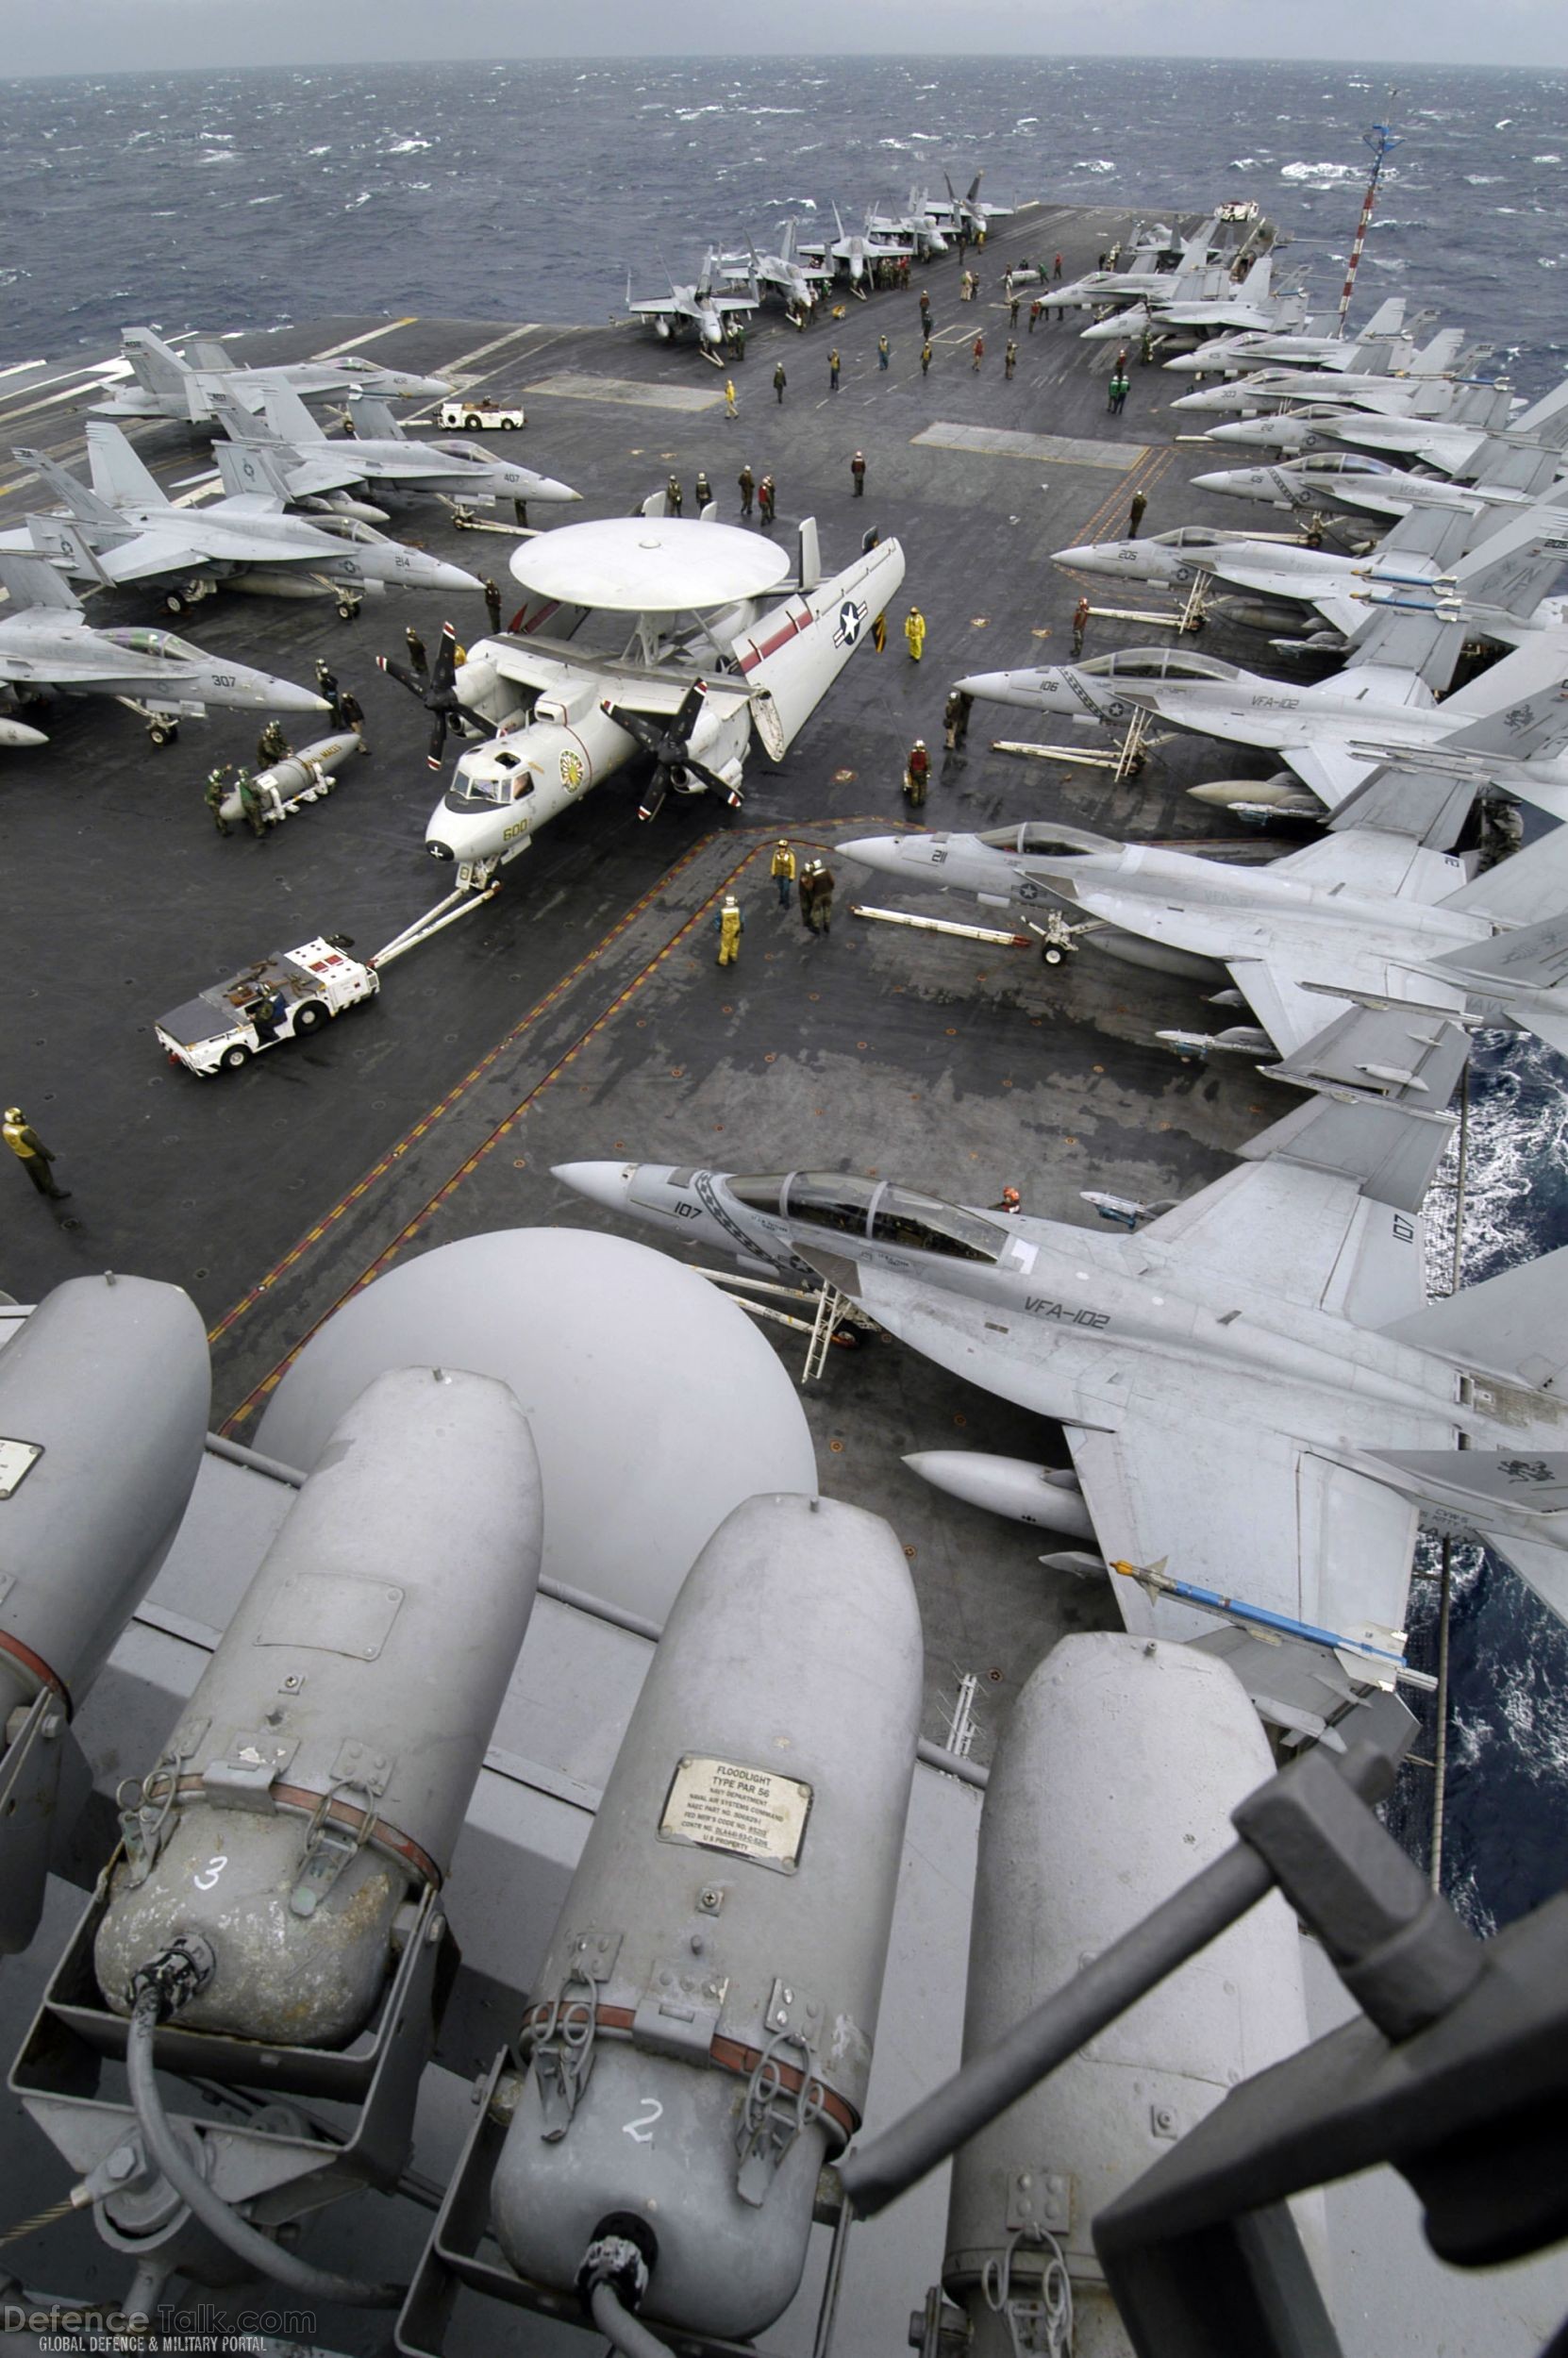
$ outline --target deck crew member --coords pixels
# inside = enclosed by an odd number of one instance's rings
[[[917,664],[922,660],[926,632],[926,619],[916,606],[910,606],[904,627],[904,632],[910,660]]]
[[[57,1159],[28,1123],[21,1108],[13,1106],[6,1110],[3,1129],[4,1143],[21,1162],[37,1192],[53,1200],[67,1200],[71,1192],[58,1187],[51,1166]]]
[[[206,805],[213,816],[216,830],[221,836],[227,837],[232,830],[223,813],[222,805],[229,790],[229,781],[233,774],[233,764],[219,764],[209,771],[206,784],[204,797]]]
[[[877,348],[879,371],[886,372],[890,364],[891,350],[888,336],[884,333],[879,336]]]
[[[929,754],[923,740],[916,740],[908,758],[903,790],[911,808],[923,808],[926,798],[930,771]]]
[[[948,694],[943,710],[944,745],[948,751],[960,750],[965,744],[973,697],[956,686]]]
[[[291,757],[292,748],[277,719],[273,716],[264,726],[258,740],[258,765],[263,769]]]
[[[327,704],[336,721],[340,693],[339,683],[336,677],[325,660],[318,658],[315,664],[316,683],[316,694]]]
[[[787,376],[783,362],[780,359],[776,364],[773,378],[773,382],[776,402],[781,406],[787,383]]]
[[[1013,1216],[1021,1216],[1021,1200],[1018,1189],[1010,1185],[1004,1187],[1000,1199],[990,1208],[995,1212]]]
[[[712,489],[705,469],[698,471],[694,486],[694,502],[699,513],[712,503]]]
[[[250,773],[242,771],[237,780],[242,816],[256,840],[263,840],[266,830],[264,799]]]
[[[487,575],[480,583],[486,608],[490,630],[493,633],[500,632],[502,598],[499,587],[492,577]]]
[[[829,351],[828,360],[830,392],[837,392],[840,386],[841,358],[839,348],[835,347]]]
[[[735,389],[732,378],[726,377],[725,389],[726,417],[731,419],[738,417],[738,408]]]
[[[727,894],[715,920],[719,942],[716,962],[723,967],[738,962],[741,938],[743,928],[743,919],[734,894]]]
[[[800,884],[800,892],[804,920],[809,930],[824,935],[829,932],[835,883],[832,874],[819,858],[812,861],[803,874]]]
[[[1004,370],[1005,379],[1010,381],[1014,376],[1018,356],[1016,343],[1009,339],[1005,348],[1004,359]]]
[[[361,755],[368,754],[370,749],[364,736],[364,713],[359,702],[351,690],[344,689],[339,693],[334,716],[342,727],[353,730],[358,742],[358,750]]]
[[[853,454],[850,463],[853,484],[853,496],[859,498],[863,496],[866,469],[866,463],[863,452],[858,450]]]
[[[1028,314],[1028,334],[1033,334],[1044,309],[1042,299],[1036,296],[1031,302]]]
[[[796,857],[787,839],[778,839],[772,855],[769,873],[775,881],[779,908],[787,908],[790,904],[797,873]]]
[[[756,478],[748,463],[743,463],[737,479],[741,494],[741,514],[748,518],[752,515]]]
[[[1082,656],[1086,630],[1091,612],[1090,599],[1086,594],[1080,595],[1073,613],[1072,622],[1072,653],[1075,661]]]
[[[1147,505],[1147,496],[1143,489],[1134,491],[1129,504],[1128,537],[1137,538],[1139,534]]]
[[[676,517],[681,514],[683,507],[683,493],[678,478],[672,473],[668,478],[665,494],[664,509],[666,516]]]
[[[920,362],[923,377],[928,375],[933,354],[931,343],[928,337],[923,343],[920,358]]]
[[[425,644],[412,624],[406,627],[405,634],[409,663],[414,670],[423,676],[427,674],[428,662]]]
[[[776,491],[775,479],[770,472],[763,476],[758,488],[759,521],[765,527],[771,527],[775,521]]]
[[[972,370],[978,373],[982,364],[985,348],[983,332],[975,338],[972,348]]]

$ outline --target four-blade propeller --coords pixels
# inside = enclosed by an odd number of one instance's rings
[[[699,680],[688,691],[676,713],[667,722],[603,700],[602,708],[611,720],[654,758],[655,768],[638,806],[640,818],[650,821],[658,812],[673,787],[679,791],[682,779],[695,779],[726,795],[733,809],[739,807],[742,798],[739,787],[731,785],[692,755],[688,747],[707,694],[706,682]]]
[[[434,664],[428,676],[385,655],[375,658],[378,668],[417,695],[432,717],[432,731],[427,751],[428,766],[438,772],[442,765],[448,733],[462,738],[470,727],[482,739],[495,734],[492,724],[459,702],[455,687],[457,640],[453,625],[444,623]]]

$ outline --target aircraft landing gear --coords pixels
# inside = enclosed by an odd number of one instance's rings
[[[339,618],[345,622],[353,621],[358,617],[363,600],[359,593],[340,592],[337,597],[337,610]]]
[[[178,720],[173,716],[154,714],[147,720],[149,742],[156,747],[162,747],[175,741],[178,735]]]

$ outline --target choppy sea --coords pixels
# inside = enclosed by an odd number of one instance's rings
[[[1115,206],[1157,218],[1245,194],[1279,222],[1324,309],[1336,302],[1368,164],[1361,133],[1378,119],[1399,130],[1367,246],[1357,312],[1396,290],[1493,347],[1493,367],[1532,396],[1568,372],[1568,75],[1224,61],[863,59],[523,62],[79,77],[11,82],[0,127],[0,364],[111,349],[123,324],[222,332],[345,311],[593,323],[676,275],[691,276],[706,246],[770,241],[789,216],[822,222],[983,171],[985,196]],[[1445,1883],[1480,1929],[1510,1920],[1568,1879],[1568,1635],[1507,1567],[1478,1549],[1456,1551]],[[1568,1067],[1534,1042],[1483,1034],[1473,1059],[1463,1257],[1466,1282],[1568,1241]],[[1409,1769],[1399,1803],[1407,1840],[1422,1846],[1431,1772]],[[1432,1582],[1418,1582],[1412,1653],[1429,1662]],[[1442,1224],[1452,1191],[1441,1181],[1433,1198],[1434,1281],[1447,1282]]]

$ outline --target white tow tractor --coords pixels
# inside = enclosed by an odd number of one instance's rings
[[[200,1077],[242,1067],[251,1057],[285,1039],[317,1030],[346,1008],[374,997],[381,986],[376,969],[346,955],[352,944],[346,935],[318,936],[292,949],[270,954],[165,1015],[155,1026],[156,1036],[171,1061]]]
[[[503,404],[485,396],[470,395],[442,401],[437,412],[439,426],[445,429],[460,429],[468,432],[522,429],[526,422],[523,406]]]

